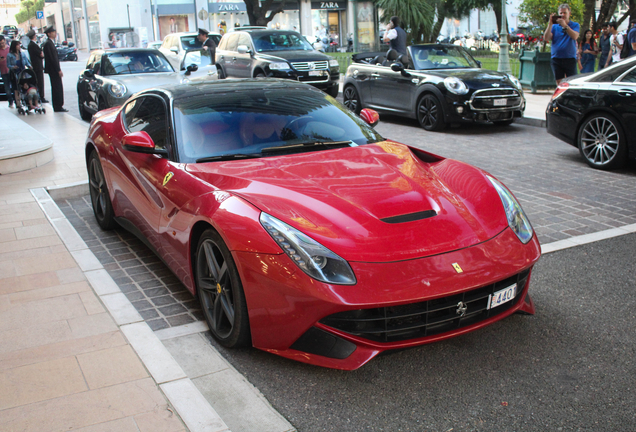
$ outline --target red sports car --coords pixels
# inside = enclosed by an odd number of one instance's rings
[[[540,245],[525,214],[511,192],[487,172],[457,161],[443,158],[381,137],[371,126],[378,121],[377,113],[364,109],[359,118],[324,93],[309,86],[284,80],[258,79],[182,85],[151,89],[138,93],[121,107],[103,111],[94,116],[87,139],[86,157],[95,218],[105,230],[121,224],[149,244],[190,291],[198,296],[212,335],[227,348],[249,345],[292,359],[326,367],[350,370],[360,367],[382,351],[416,346],[474,331],[516,312],[535,312],[528,291],[531,269],[540,256]]]

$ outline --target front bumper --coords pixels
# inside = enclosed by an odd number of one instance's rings
[[[456,336],[488,325],[518,311],[533,313],[534,307],[528,293],[531,268],[540,256],[540,247],[536,236],[526,245],[522,244],[508,227],[493,239],[473,247],[421,259],[387,263],[350,263],[359,282],[353,286],[330,285],[318,282],[308,277],[284,255],[264,255],[236,252],[236,259],[247,299],[253,345],[257,348],[299,361],[321,366],[353,371],[382,351],[417,346]],[[518,286],[518,294],[506,310],[456,328],[418,337],[399,338],[384,342],[329,325],[329,317],[342,312],[397,307],[463,295],[469,292],[513,277],[525,271],[529,272],[524,286]],[[452,264],[458,264],[463,272],[456,271]]]
[[[526,104],[523,93],[515,89],[503,88],[505,89],[484,89],[474,92],[469,99],[465,99],[456,95],[447,94],[447,100],[449,109],[446,115],[448,122],[489,122],[510,120],[516,117],[522,117]]]
[[[546,109],[546,128],[548,133],[573,146],[577,147],[576,138],[580,117],[579,113],[567,108],[560,106],[556,100],[551,100]]]
[[[339,84],[339,80],[340,76],[338,68],[333,68],[330,70],[317,70],[307,71],[285,70],[268,70],[268,77],[286,79],[290,79],[312,85],[313,86],[322,90],[326,90]]]

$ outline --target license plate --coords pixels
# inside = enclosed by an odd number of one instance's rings
[[[308,74],[310,76],[323,76],[325,72],[326,71],[309,71]]]
[[[516,295],[517,289],[517,283],[514,284],[501,290],[500,290],[489,296],[488,305],[487,309],[491,309],[514,299]]]
[[[507,104],[507,99],[494,99],[493,101],[493,105],[496,106],[506,106]]]

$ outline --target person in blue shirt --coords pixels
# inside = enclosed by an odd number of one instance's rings
[[[544,34],[544,40],[548,42],[552,41],[551,50],[551,66],[558,86],[563,78],[576,75],[577,71],[577,45],[576,41],[579,37],[580,25],[575,22],[570,20],[571,11],[569,5],[563,4],[558,7],[558,17],[553,25],[553,18],[556,15],[551,13],[549,22]]]
[[[629,57],[633,56],[636,52],[636,17],[632,17],[630,20],[630,29],[627,34],[627,43],[631,44],[630,45],[630,48]]]

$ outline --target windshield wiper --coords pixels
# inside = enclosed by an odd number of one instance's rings
[[[316,147],[322,147],[326,148],[335,147],[341,147],[350,146],[354,143],[349,140],[347,141],[314,141],[297,143],[280,146],[263,148],[261,151],[262,154],[283,153],[293,152],[298,151],[309,151]]]
[[[238,154],[228,154],[224,155],[210,156],[202,158],[197,159],[195,163],[200,163],[216,161],[222,161],[242,159],[257,158],[261,157],[261,155],[256,153],[254,154],[244,154],[240,153]]]

